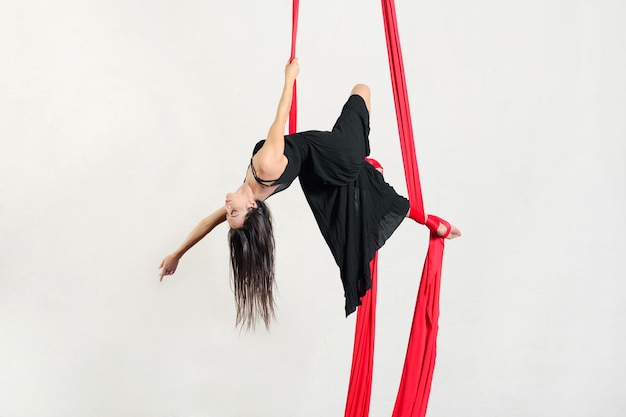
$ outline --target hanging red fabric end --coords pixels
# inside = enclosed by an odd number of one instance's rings
[[[344,417],[367,417],[369,413],[372,382],[374,352],[377,285],[377,275],[378,253],[370,263],[372,287],[361,300],[362,304],[357,308],[357,315],[351,372]]]
[[[393,413],[393,417],[424,417],[426,413],[435,363],[438,326],[441,273],[444,248],[444,239],[431,233],[428,251],[425,261],[419,288],[400,386]]]

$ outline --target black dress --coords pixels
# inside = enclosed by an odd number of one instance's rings
[[[343,107],[342,112],[331,131],[308,131],[285,136],[285,155],[288,160],[287,168],[278,179],[269,181],[258,178],[252,166],[256,180],[265,185],[280,185],[274,193],[285,190],[298,177],[307,200],[322,233],[340,269],[346,302],[345,309],[347,315],[355,311],[357,306],[361,304],[360,298],[372,287],[369,265],[375,254],[401,223],[409,209],[409,202],[384,181],[383,176],[371,165],[363,160],[369,153],[369,115],[363,99],[357,95],[352,95]],[[253,156],[263,146],[264,140],[255,145]]]

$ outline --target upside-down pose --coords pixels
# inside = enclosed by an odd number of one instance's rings
[[[256,144],[246,174],[245,182],[234,192],[226,195],[225,204],[212,214],[200,221],[177,250],[165,257],[161,263],[160,279],[175,272],[179,261],[183,254],[221,223],[227,221],[230,227],[229,235],[231,263],[237,309],[236,324],[253,327],[258,317],[268,326],[274,313],[274,242],[270,212],[264,201],[272,195],[285,189],[298,177],[305,195],[320,229],[340,269],[346,301],[345,310],[347,315],[355,311],[362,297],[371,286],[369,263],[376,252],[392,234],[409,212],[409,202],[384,181],[382,174],[364,160],[369,154],[369,126],[370,90],[365,84],[356,85],[331,131],[308,131],[285,136],[284,132],[292,99],[294,81],[299,71],[298,59],[294,59],[285,67],[285,82],[275,118],[265,139]],[[447,238],[455,238],[462,234],[452,225]],[[448,232],[447,227],[441,222],[436,234],[443,236]]]

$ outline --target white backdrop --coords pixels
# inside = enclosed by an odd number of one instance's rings
[[[253,144],[264,136],[275,112],[290,41],[291,1],[255,1],[19,1],[2,0],[0,10],[0,417],[200,416],[223,417],[341,416],[349,373],[354,316],[345,320],[339,273],[297,185],[269,201],[277,222],[278,319],[270,332],[241,333],[234,328],[234,306],[229,283],[225,224],[185,255],[176,275],[160,285],[156,271],[161,258],[175,248],[200,218],[213,211],[242,180]],[[625,259],[626,145],[626,4],[621,0],[490,0],[433,2],[398,0],[397,8],[427,211],[449,218],[464,231],[462,239],[447,244],[442,287],[439,351],[428,416],[527,416],[626,416]],[[298,49],[302,67],[299,83],[300,129],[330,129],[353,84],[364,81],[372,87],[372,150],[385,166],[388,181],[405,193],[379,1],[354,0],[302,1]],[[427,238],[426,229],[407,221],[381,251],[378,340],[371,416],[389,416],[393,407]]]

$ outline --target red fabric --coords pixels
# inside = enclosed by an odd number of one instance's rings
[[[395,7],[393,0],[382,0],[383,16],[389,59],[392,84],[402,153],[410,207],[410,217],[420,223],[425,224],[425,217],[417,162],[409,104],[408,94],[406,86],[400,41],[397,26]]]
[[[392,417],[423,417],[426,413],[436,355],[436,341],[438,329],[440,281],[444,246],[444,238],[436,235],[436,227],[432,221],[438,219],[434,215],[430,222],[435,231],[431,231],[429,246],[420,283],[402,377]],[[426,216],[424,210],[412,128],[410,111],[396,17],[394,0],[382,0],[383,14],[391,74],[403,160],[409,197],[411,204],[410,217],[422,224],[426,222]]]
[[[291,44],[290,61],[294,59],[296,55],[296,45],[299,9],[299,0],[293,0],[292,7],[292,37]],[[289,134],[293,134],[297,132],[297,85],[295,80],[294,80],[292,101],[289,116],[289,123],[288,130]]]
[[[428,251],[420,283],[400,386],[392,417],[425,417],[435,362],[439,312],[439,296],[444,243],[444,239],[435,234],[440,221],[444,223],[450,232],[450,224],[435,216],[426,216],[424,210],[406,85],[396,18],[394,0],[381,0],[382,4],[391,75],[403,161],[410,203],[409,217],[422,224],[426,223],[431,231]],[[352,367],[345,412],[345,417],[367,417],[369,412],[373,365],[377,284],[377,254],[370,264],[372,283],[372,289],[361,299],[362,304],[358,309]],[[295,55],[299,0],[293,0],[291,60]],[[289,121],[289,133],[295,133],[297,109],[296,86],[294,81],[294,91]],[[376,160],[367,160],[377,168],[382,168]]]
[[[394,97],[403,160],[410,203],[410,217],[420,223],[426,223],[431,230],[429,246],[420,283],[401,381],[392,417],[425,417],[436,356],[436,339],[438,330],[440,282],[444,245],[444,238],[437,236],[436,231],[441,220],[450,232],[450,224],[435,216],[426,216],[424,210],[405,78],[394,4],[393,0],[382,0],[383,13]],[[375,262],[371,264],[373,288],[362,300],[363,304],[358,309],[351,377],[345,413],[345,417],[367,417],[369,410],[373,362],[376,289],[377,272]]]
[[[361,300],[362,304],[358,307],[351,373],[344,417],[365,417],[369,415],[370,397],[372,382],[374,351],[377,284],[377,273],[378,253],[370,263],[372,287]]]
[[[367,162],[374,166],[374,167],[382,172],[383,170],[382,165],[376,160],[372,158],[368,157],[365,158],[366,162]]]
[[[372,382],[374,352],[377,287],[377,275],[378,253],[376,253],[374,258],[370,263],[372,287],[361,300],[362,304],[358,306],[352,364],[346,405],[344,417],[365,417],[369,415],[370,397]],[[366,158],[366,161],[382,172],[383,168],[379,162],[372,158]]]
[[[424,417],[426,413],[435,363],[439,312],[439,300],[442,264],[444,245],[444,239],[431,232],[429,246],[420,283],[407,350],[401,381],[392,417]]]

